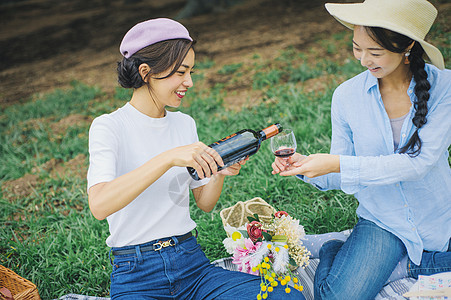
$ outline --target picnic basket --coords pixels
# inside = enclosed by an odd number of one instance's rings
[[[260,197],[256,197],[246,201],[239,201],[234,205],[230,207],[220,210],[220,216],[222,220],[223,226],[229,225],[237,228],[249,222],[247,217],[257,213],[261,221],[266,222],[270,222],[272,215],[278,211]]]
[[[11,270],[1,265],[0,266],[0,288],[5,287],[10,291],[14,299],[15,300],[40,300],[40,298],[36,285],[24,278],[23,278]],[[2,299],[1,294],[0,299]]]

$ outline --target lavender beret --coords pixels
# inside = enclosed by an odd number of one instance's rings
[[[185,39],[193,41],[189,34],[188,30],[183,25],[176,21],[165,18],[156,18],[158,19],[153,19],[139,23],[132,27],[125,35],[120,46],[120,52],[124,57],[128,58],[138,51],[148,46],[164,40],[179,39]]]

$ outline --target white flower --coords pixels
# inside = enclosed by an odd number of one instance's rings
[[[285,243],[281,243],[277,242],[273,244],[275,245],[274,246],[279,248],[279,251],[272,251],[272,252],[274,259],[273,265],[274,271],[278,274],[282,274],[286,272],[287,271],[287,267],[289,264],[289,255],[288,250],[284,247]]]
[[[251,267],[255,267],[260,263],[263,261],[264,257],[266,257],[268,254],[270,250],[268,249],[268,245],[269,243],[265,241],[263,241],[261,245],[258,249],[254,254],[253,253],[249,262]]]
[[[235,249],[238,247],[244,247],[244,241],[245,237],[243,235],[239,230],[247,230],[243,227],[236,228],[227,224],[224,228],[226,232],[229,237],[223,240],[223,243],[226,250],[229,254],[233,254]]]
[[[274,220],[275,235],[284,235],[287,237],[288,241],[287,241],[289,245],[294,245],[298,244],[300,239],[301,239],[305,236],[305,232],[303,226],[299,224],[299,220],[294,219],[290,216],[283,216]]]

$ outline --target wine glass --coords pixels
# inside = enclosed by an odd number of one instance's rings
[[[288,160],[288,158],[296,152],[297,145],[295,136],[292,129],[284,129],[282,132],[276,135],[271,138],[270,146],[272,151],[275,156]]]

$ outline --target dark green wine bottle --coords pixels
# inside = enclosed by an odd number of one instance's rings
[[[213,149],[220,155],[224,163],[223,167],[218,166],[218,171],[226,168],[238,162],[243,160],[247,157],[256,153],[259,149],[262,141],[266,140],[279,133],[284,129],[282,127],[278,122],[258,132],[250,129],[244,129],[239,131],[220,140],[209,145]],[[191,167],[187,167],[189,174],[196,180],[200,180],[196,170]]]

